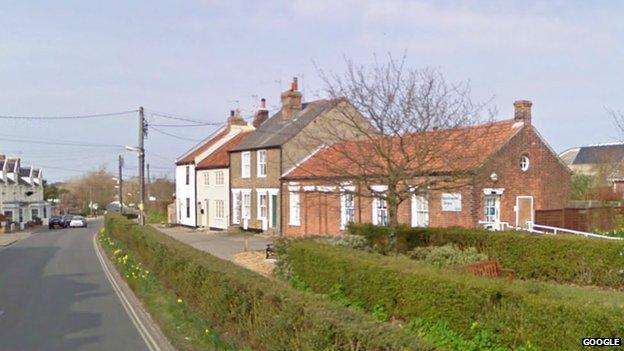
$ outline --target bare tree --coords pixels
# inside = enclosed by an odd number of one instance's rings
[[[386,62],[376,61],[370,68],[346,60],[347,68],[345,74],[327,74],[320,72],[326,86],[326,92],[338,108],[339,113],[329,120],[322,136],[308,136],[317,146],[321,137],[328,146],[315,154],[312,168],[304,171],[312,178],[323,177],[325,182],[332,182],[339,186],[348,182],[357,185],[358,196],[381,198],[387,203],[388,224],[392,243],[398,226],[398,209],[400,204],[411,197],[415,192],[463,186],[464,173],[488,146],[483,141],[489,131],[487,123],[479,128],[466,128],[481,122],[480,115],[486,104],[475,104],[470,97],[470,85],[466,82],[455,84],[448,83],[440,72],[434,69],[415,69],[407,67],[405,57],[398,60],[389,56]],[[379,185],[383,185],[383,191],[379,191]]]

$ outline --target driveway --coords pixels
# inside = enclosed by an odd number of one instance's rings
[[[250,251],[265,250],[267,244],[272,243],[273,238],[263,235],[258,235],[238,233],[233,233],[225,231],[201,231],[190,228],[180,226],[172,227],[163,227],[160,225],[152,225],[159,231],[189,245],[223,259],[234,261],[234,255],[246,251]]]

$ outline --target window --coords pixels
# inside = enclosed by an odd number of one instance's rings
[[[267,201],[268,197],[267,194],[259,194],[259,201],[258,205],[259,213],[258,219],[266,219],[268,214],[267,207]]]
[[[530,163],[529,157],[526,155],[522,155],[520,159],[520,167],[523,172],[525,172],[529,169]]]
[[[13,211],[4,211],[4,215],[8,222],[11,222],[13,218]]]
[[[293,226],[299,226],[300,224],[300,198],[299,193],[295,192],[290,192],[289,201],[289,224]]]
[[[484,198],[484,208],[485,222],[500,222],[500,210],[499,212],[500,204],[500,195],[486,195]]]
[[[429,217],[428,196],[425,194],[415,194],[412,198],[412,227],[427,227],[429,224]]]
[[[386,226],[388,223],[388,216],[387,201],[382,198],[375,198],[373,202],[373,224],[378,225]]]
[[[190,198],[186,198],[186,218],[190,218]]]
[[[215,218],[218,219],[223,219],[224,217],[224,200],[215,200]]]
[[[237,192],[233,192],[233,203],[234,201],[232,216],[232,223],[237,224],[241,223],[240,222],[240,217],[242,206],[242,202],[241,193],[242,192],[238,191]]]
[[[186,166],[185,169],[185,184],[188,185],[190,184],[190,170],[189,166]]]
[[[35,218],[39,217],[39,210],[37,209],[31,209],[31,219],[35,219]]]
[[[224,183],[224,175],[223,171],[219,171],[215,172],[215,184],[218,185],[223,185]]]
[[[205,172],[204,175],[204,183],[205,185],[209,185],[210,183],[210,176],[209,172]]]
[[[251,193],[246,193],[242,195],[243,199],[242,219],[250,219],[251,215]]]
[[[243,152],[241,156],[241,178],[249,178],[250,176],[250,171],[251,167],[250,162],[250,152]]]
[[[266,177],[267,173],[267,164],[266,166],[267,151],[265,150],[258,150],[257,153],[257,176],[260,177]]]
[[[341,229],[343,229],[350,223],[355,221],[354,213],[355,215],[355,197],[353,193],[343,193],[341,196]]]

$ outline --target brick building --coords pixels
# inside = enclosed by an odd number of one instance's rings
[[[330,141],[334,135],[328,132],[343,120],[345,111],[349,111],[352,119],[349,123],[341,123],[347,127],[341,129],[342,136],[348,138],[355,133],[356,128],[349,129],[350,122],[366,124],[365,119],[345,100],[319,100],[303,103],[303,96],[298,90],[297,79],[294,78],[290,88],[281,94],[282,107],[278,112],[262,123],[257,123],[257,129],[241,142],[230,150],[230,169],[231,201],[230,212],[231,224],[245,229],[280,232],[282,205],[282,195],[280,191],[280,177],[287,170],[292,168],[300,161],[308,156],[321,145]]]
[[[527,221],[534,221],[534,210],[560,208],[564,206],[569,196],[571,172],[542,138],[531,123],[531,101],[515,101],[514,106],[514,119],[449,130],[433,130],[425,132],[432,141],[438,136],[448,141],[436,147],[442,148],[440,154],[450,157],[455,153],[452,163],[433,159],[419,170],[423,172],[409,186],[414,189],[411,199],[404,201],[398,207],[398,222],[415,226],[432,226],[436,227],[457,226],[472,227],[483,226],[495,229],[526,226]],[[382,184],[359,188],[356,182],[332,171],[327,165],[350,161],[340,159],[339,148],[348,148],[363,141],[353,141],[336,144],[321,150],[283,175],[281,189],[283,193],[285,214],[282,219],[282,234],[290,236],[340,234],[349,222],[386,224],[388,219],[388,209],[383,196],[375,197],[370,194],[383,194],[386,189]],[[440,179],[440,186],[419,187],[420,177],[435,178]],[[421,138],[424,134],[415,133],[412,137]],[[461,139],[453,136],[460,133],[466,137]],[[451,145],[455,139],[460,145]]]

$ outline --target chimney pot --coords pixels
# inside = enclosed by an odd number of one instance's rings
[[[298,79],[297,77],[293,77],[293,79],[291,85],[291,91],[297,91],[298,89]]]
[[[514,121],[521,121],[527,124],[531,124],[531,112],[532,102],[528,100],[518,100],[514,102]]]
[[[290,119],[293,115],[302,109],[302,94],[298,90],[298,82],[297,77],[294,77],[291,86],[290,90],[285,91],[281,95],[282,108],[281,111],[282,118],[286,119]]]
[[[264,98],[262,98],[260,102],[260,109],[266,109],[266,99]]]
[[[230,117],[234,117],[235,115],[235,110],[230,110]]]
[[[266,99],[262,98],[260,102],[260,106],[259,108],[254,115],[254,119],[253,120],[252,125],[256,128],[260,127],[268,118],[269,111],[266,108]]]

